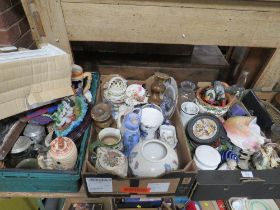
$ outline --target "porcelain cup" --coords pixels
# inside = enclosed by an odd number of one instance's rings
[[[181,106],[180,112],[180,116],[182,123],[184,127],[185,128],[187,124],[190,120],[191,119],[199,113],[199,108],[195,103],[191,102],[184,102]]]
[[[98,135],[97,146],[100,146],[107,147],[119,150],[122,150],[123,148],[123,144],[121,135],[121,131],[119,129],[113,128],[105,128],[101,130]]]

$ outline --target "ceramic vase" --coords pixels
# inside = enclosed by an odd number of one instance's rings
[[[167,144],[159,140],[154,139],[149,141],[143,141],[137,144],[133,149],[130,154],[129,159],[129,165],[132,171],[133,175],[140,177],[157,177],[161,175],[178,169],[178,157],[175,151]]]
[[[164,117],[162,113],[162,111],[160,107],[154,104],[147,104],[142,107],[141,120],[141,127],[140,125],[141,131],[141,138],[144,140],[154,139],[157,130],[163,122],[164,121]]]
[[[162,100],[161,98],[161,94],[163,94],[165,90],[165,86],[164,83],[168,78],[169,80],[169,76],[163,73],[157,72],[156,71],[154,81],[151,86],[151,96],[149,98],[149,103],[154,103],[152,104],[160,105]]]
[[[123,121],[123,132],[124,150],[124,154],[128,157],[131,151],[135,145],[139,142],[140,136],[140,128],[139,130],[140,124],[140,116],[137,114],[133,112],[126,115]]]

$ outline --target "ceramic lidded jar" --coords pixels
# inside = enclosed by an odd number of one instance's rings
[[[169,76],[166,74],[158,72],[156,72],[155,75],[155,79],[151,86],[151,96],[149,98],[149,103],[154,103],[152,104],[160,105],[162,100],[161,98],[161,94],[163,94],[165,90],[166,86],[165,88],[164,82],[169,79]]]
[[[76,163],[77,157],[77,149],[75,144],[70,138],[64,137],[57,137],[57,138],[53,140],[50,144],[50,150],[48,151],[48,155],[52,160],[56,162],[56,165],[60,168],[64,170],[69,170],[73,169]]]
[[[154,139],[147,141],[143,141],[137,144],[133,149],[130,154],[129,159],[129,165],[131,169],[133,174],[138,177],[157,177],[161,175],[178,169],[178,157],[176,152],[167,144],[159,140]]]
[[[91,116],[94,121],[95,125],[100,129],[106,128],[111,126],[109,125],[112,125],[113,121],[112,114],[111,116],[112,110],[112,108],[110,104],[104,103],[99,103],[92,108],[91,112]]]

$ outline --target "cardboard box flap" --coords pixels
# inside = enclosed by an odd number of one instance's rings
[[[42,49],[7,53],[0,54],[0,109],[6,112],[0,112],[0,119],[2,119],[52,102],[53,100],[74,94],[71,85],[71,63],[69,55],[57,48],[51,45],[42,46]]]

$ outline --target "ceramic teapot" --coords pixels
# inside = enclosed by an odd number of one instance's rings
[[[73,169],[76,163],[77,159],[77,148],[75,144],[70,138],[64,137],[57,137],[57,138],[53,140],[50,144],[50,148],[47,154],[39,154],[37,158],[39,166],[44,169],[70,170]]]

